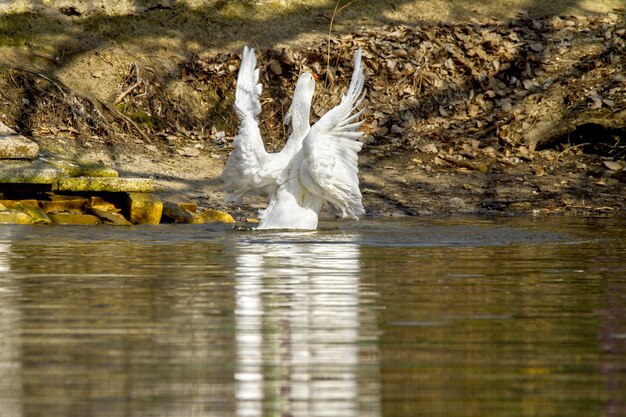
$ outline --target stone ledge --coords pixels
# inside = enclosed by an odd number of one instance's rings
[[[56,184],[63,175],[62,171],[47,164],[41,161],[29,162],[31,161],[2,161],[0,164],[0,183],[15,184]]]
[[[97,163],[80,161],[75,161],[59,157],[43,156],[38,159],[53,167],[62,171],[65,176],[72,177],[119,177],[119,173],[114,169],[105,165]]]
[[[85,192],[130,192],[149,193],[154,192],[154,186],[151,179],[143,178],[130,178],[108,177],[62,177],[58,181],[54,190],[58,191]]]
[[[12,160],[0,162],[0,184],[13,184],[22,186],[37,185],[48,185],[54,191],[93,192],[141,192],[150,193],[155,191],[153,181],[148,178],[120,178],[115,170],[100,164],[95,164],[66,161],[60,164],[56,161],[53,165],[48,160],[26,161],[17,161]]]

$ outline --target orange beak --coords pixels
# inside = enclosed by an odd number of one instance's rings
[[[317,81],[319,78],[320,77],[316,74],[312,74],[313,79]]]

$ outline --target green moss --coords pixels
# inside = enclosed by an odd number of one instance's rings
[[[154,187],[152,181],[146,178],[128,178],[106,177],[77,177],[73,178],[62,178],[58,180],[58,191],[85,192],[132,192],[149,193],[154,191]]]
[[[147,129],[152,130],[162,130],[164,127],[164,123],[161,117],[153,115],[140,108],[133,104],[130,105],[126,104],[121,104],[116,107],[133,121],[139,125]]]
[[[5,37],[0,37],[0,47],[10,47],[23,46],[26,42],[25,38],[17,37],[13,37],[7,36]]]
[[[44,160],[52,166],[62,171],[66,175],[72,177],[86,176],[91,177],[118,177],[119,175],[117,171],[105,165],[93,162],[81,161],[77,161],[59,157],[48,157]]]
[[[41,161],[32,162],[28,161],[13,161],[0,163],[0,183],[15,184],[54,184],[62,175],[62,171],[56,168],[50,166],[46,163]]]
[[[138,110],[133,112],[127,113],[127,116],[137,123],[141,124],[148,125],[152,128],[154,124],[153,121],[153,117],[145,111]]]

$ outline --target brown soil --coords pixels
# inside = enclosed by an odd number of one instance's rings
[[[265,88],[262,127],[269,150],[279,149],[285,133],[281,124],[295,78],[301,70],[313,70],[322,77],[314,108],[316,118],[337,102],[351,72],[351,55],[358,45],[364,48],[368,96],[363,153],[360,159],[364,202],[369,215],[396,215],[497,212],[547,214],[626,215],[626,79],[626,19],[618,2],[515,2],[514,7],[470,2],[434,2],[402,1],[348,6],[338,14],[329,49],[328,28],[335,2],[322,1],[284,7],[273,1],[266,7],[215,2],[202,9],[177,8],[148,10],[137,16],[23,14],[0,17],[9,37],[0,45],[0,121],[37,140],[47,151],[112,165],[123,174],[153,177],[166,194],[249,217],[264,201],[248,197],[240,208],[225,206],[218,179],[237,127],[231,105],[239,51],[244,42],[258,47]],[[516,13],[523,6],[533,14]],[[548,11],[539,3],[550,3]]]

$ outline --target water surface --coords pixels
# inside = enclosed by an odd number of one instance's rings
[[[367,416],[626,416],[626,221],[617,219],[515,218],[433,218],[324,223],[319,231],[305,233],[236,231],[227,226],[89,227],[1,226],[0,231],[0,405],[1,416]]]

